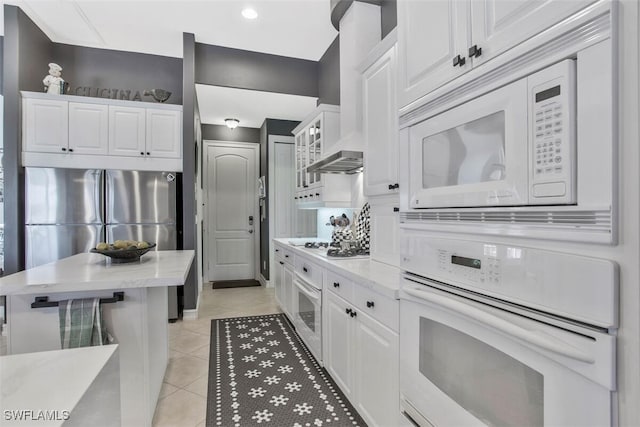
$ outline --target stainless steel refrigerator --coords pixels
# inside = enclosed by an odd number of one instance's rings
[[[172,250],[177,248],[176,172],[164,172],[39,168],[25,168],[25,244],[27,269],[78,253],[90,251],[100,241],[112,242],[119,239],[143,240],[157,243],[156,250]],[[169,288],[169,319],[178,319],[177,287]]]

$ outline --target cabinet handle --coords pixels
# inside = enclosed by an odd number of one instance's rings
[[[356,314],[355,310],[353,310],[349,313],[352,318],[357,316],[357,312]]]
[[[476,45],[474,45],[470,47],[468,51],[469,55],[469,57],[477,57],[481,56],[482,52],[482,48],[480,48]]]
[[[279,261],[280,264],[283,265],[284,265],[284,262],[283,261]]]
[[[275,249],[275,252],[279,252],[279,249]]]
[[[400,210],[400,208],[398,207],[394,207],[393,210],[393,212],[399,212]]]
[[[394,185],[394,189],[399,189],[399,183],[395,183]]]
[[[74,150],[71,148],[68,149],[69,152],[73,152]]]
[[[389,184],[388,187],[389,190],[393,190],[395,188],[393,184]]]
[[[293,198],[296,200],[299,198],[297,196]]]
[[[374,306],[374,302],[372,301],[367,301],[366,304],[368,308],[373,308]]]
[[[63,147],[61,150],[63,151],[67,151],[67,149]]]
[[[346,314],[351,314],[352,310],[350,308],[346,308],[345,310]]]
[[[139,154],[144,156],[144,152],[139,152],[141,153]]]
[[[315,193],[315,195],[319,197],[320,195],[320,193]]]
[[[285,255],[285,258],[289,258],[289,255]]]
[[[146,155],[150,155],[150,152],[146,152]]]
[[[340,286],[339,282],[334,282],[333,284],[334,288],[339,288]]]
[[[305,267],[303,267],[303,270],[306,274],[308,271],[309,270]]]
[[[306,185],[303,185],[303,188],[308,188],[308,185],[304,184]]]
[[[465,57],[460,57],[462,56],[458,55],[457,56],[453,58],[453,66],[462,66],[464,65],[466,61]]]

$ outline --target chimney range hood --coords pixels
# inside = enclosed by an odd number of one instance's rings
[[[363,153],[358,151],[351,151],[343,150],[337,152],[318,161],[307,167],[307,172],[329,173],[338,174],[354,174],[362,171],[363,167]]]

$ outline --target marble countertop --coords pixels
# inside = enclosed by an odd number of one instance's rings
[[[76,406],[117,349],[118,345],[99,346],[21,354],[0,357],[0,407],[3,419],[2,425],[23,425],[58,426],[63,424],[64,420],[55,420],[45,421],[37,418],[33,421],[11,422],[5,419],[5,411],[34,411],[31,417],[37,417],[37,411],[57,411],[58,419],[63,417],[62,411],[72,411]]]
[[[129,289],[147,287],[175,286],[183,285],[194,257],[194,250],[184,250],[182,251],[153,251],[142,256],[139,262],[120,264],[111,263],[110,259],[100,254],[88,253],[79,254],[50,263],[0,278],[0,295],[24,295],[92,290]]]
[[[296,255],[301,255],[315,262],[320,262],[323,267],[331,270],[359,284],[391,298],[398,299],[398,295],[401,281],[400,277],[401,269],[365,258],[351,259],[347,258],[333,259],[322,255],[322,251],[318,249],[309,249],[302,246],[295,246],[290,244],[288,238],[278,238],[273,241],[294,251]]]

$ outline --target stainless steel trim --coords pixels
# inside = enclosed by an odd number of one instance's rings
[[[362,152],[342,150],[314,163],[307,167],[307,172],[311,173],[315,172],[324,173],[349,174],[354,174],[362,171],[363,167],[363,154]]]
[[[401,397],[400,408],[403,415],[411,422],[419,427],[436,427],[436,425],[434,424],[423,415],[405,398]]]

